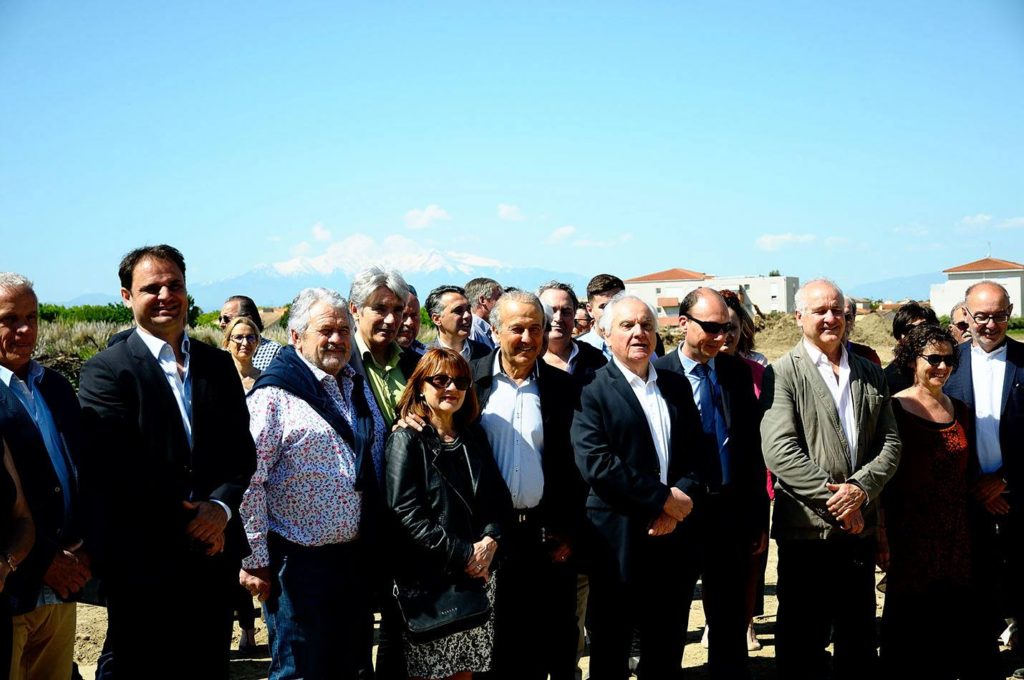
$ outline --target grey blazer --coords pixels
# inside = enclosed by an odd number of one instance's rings
[[[858,430],[857,469],[851,469],[849,449],[831,393],[800,340],[794,348],[767,368],[763,379],[761,402],[765,412],[761,423],[762,447],[766,465],[776,477],[776,492],[772,535],[777,539],[818,539],[844,533],[825,506],[832,494],[825,483],[848,481],[856,484],[866,491],[868,502],[861,508],[865,521],[864,536],[874,535],[877,524],[877,499],[883,487],[897,470],[901,445],[890,402],[890,394],[881,368],[867,360],[850,353],[848,357],[851,371],[850,388]]]

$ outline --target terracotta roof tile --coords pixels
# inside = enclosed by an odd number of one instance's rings
[[[969,263],[943,270],[943,273],[958,273],[1011,270],[1024,270],[1024,264],[1020,264],[1015,262],[990,257],[986,257]]]
[[[629,283],[650,282],[657,281],[697,280],[703,280],[709,276],[703,273],[680,268],[673,268],[629,279],[624,282]]]
[[[679,307],[679,299],[676,297],[657,297],[657,306],[663,307]]]

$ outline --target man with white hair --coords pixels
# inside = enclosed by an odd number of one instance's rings
[[[489,320],[491,312],[504,291],[501,285],[493,279],[484,277],[478,277],[468,281],[464,287],[466,296],[469,301],[472,314],[472,328],[470,339],[485,345],[490,349],[495,349],[495,344],[491,336],[492,329]]]
[[[83,550],[79,522],[81,512],[76,463],[81,453],[79,405],[74,390],[66,378],[32,360],[38,333],[38,301],[31,281],[20,274],[0,272],[0,431],[11,452],[36,527],[36,539],[30,553],[17,565],[9,554],[0,558],[9,575],[2,589],[13,606],[13,641],[11,677],[20,680],[44,680],[70,676],[75,638],[76,605],[68,600],[90,579],[90,559]]]
[[[257,448],[257,466],[240,508],[252,554],[243,560],[239,582],[265,603],[264,612],[270,636],[272,661],[269,678],[355,678],[363,666],[372,640],[368,566],[371,550],[367,543],[376,535],[383,451],[387,431],[369,385],[348,365],[353,339],[353,323],[346,300],[334,290],[307,287],[293,300],[289,322],[290,346],[283,348],[249,393],[250,429]]]
[[[586,530],[591,538],[590,617],[592,680],[626,680],[629,675],[630,644],[634,626],[640,630],[640,678],[676,678],[680,675],[691,591],[680,574],[692,560],[698,545],[689,515],[701,503],[705,485],[699,473],[715,453],[708,448],[690,385],[684,376],[654,367],[650,361],[656,344],[657,315],[646,302],[626,293],[611,299],[603,309],[602,332],[612,358],[583,389],[580,408],[576,411],[571,430],[577,465],[590,489],[586,504]]]
[[[874,574],[878,496],[897,468],[901,446],[883,371],[869,360],[847,351],[844,345],[844,293],[831,281],[819,279],[806,283],[798,292],[796,319],[804,335],[799,344],[765,370],[761,398],[765,411],[761,424],[762,448],[766,464],[776,477],[773,534],[778,546],[778,592],[777,658],[780,678],[866,678],[876,673]],[[835,649],[832,675],[828,671],[830,634]]]
[[[356,273],[350,288],[349,305],[356,324],[350,364],[357,374],[362,375],[370,385],[376,401],[388,427],[395,421],[397,403],[405,387],[406,382],[418,363],[419,355],[400,346],[397,338],[409,294],[409,287],[399,272],[373,266]]]

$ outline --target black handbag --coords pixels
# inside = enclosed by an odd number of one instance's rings
[[[461,579],[457,582],[435,588],[394,585],[394,594],[410,638],[413,642],[427,642],[458,632],[469,630],[484,624],[490,615],[491,608],[482,579]]]

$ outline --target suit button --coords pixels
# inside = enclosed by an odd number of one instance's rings
[[[62,487],[58,486],[54,488],[54,493],[59,493],[61,492],[61,488]]]

